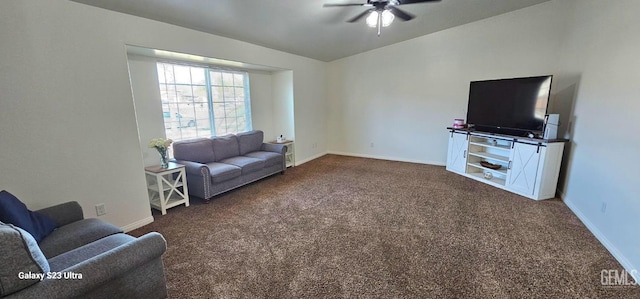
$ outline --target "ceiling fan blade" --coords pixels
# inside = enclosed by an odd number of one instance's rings
[[[401,19],[404,21],[408,21],[414,18],[414,16],[407,13],[393,6],[388,6],[387,8],[392,14]]]
[[[353,3],[351,4],[324,4],[323,7],[341,7],[358,6],[364,6],[368,4],[357,3]]]
[[[412,4],[418,3],[433,2],[439,2],[442,0],[397,0],[398,4],[395,5],[399,5]]]
[[[373,9],[369,9],[367,10],[353,18],[347,21],[351,23],[356,22],[362,18],[370,13]]]

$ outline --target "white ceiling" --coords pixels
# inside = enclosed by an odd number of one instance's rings
[[[324,3],[363,3],[367,0],[172,0],[72,0],[77,2],[172,24],[267,47],[323,61],[331,61],[435,32],[494,16],[544,2],[550,0],[443,0],[439,2],[401,5],[400,8],[416,16],[412,21],[404,22],[396,19],[390,27],[383,28],[381,36],[377,36],[376,29],[367,27],[362,19],[359,23],[349,23],[345,21],[364,11],[365,7],[333,7],[323,8]]]

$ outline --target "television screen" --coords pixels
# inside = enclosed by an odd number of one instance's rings
[[[537,135],[542,133],[551,88],[552,76],[544,76],[480,81],[470,82],[469,100],[467,114],[467,123],[471,125],[477,130],[511,135],[524,136],[531,132]]]

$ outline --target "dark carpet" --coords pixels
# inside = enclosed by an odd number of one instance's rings
[[[556,199],[537,202],[445,171],[444,167],[330,155],[286,170],[286,175],[276,175],[216,197],[207,204],[193,197],[190,207],[174,207],[164,216],[154,211],[155,222],[131,232],[135,237],[151,231],[158,231],[167,239],[168,249],[163,257],[170,298],[307,298],[311,297],[454,298],[640,298],[640,286],[601,286],[601,271],[612,269],[623,271],[622,267],[560,200]]]

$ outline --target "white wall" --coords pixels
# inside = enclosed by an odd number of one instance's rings
[[[558,81],[557,90],[576,89],[570,150],[565,153],[565,173],[563,190],[565,202],[628,270],[640,271],[640,199],[640,176],[637,171],[640,161],[640,136],[634,132],[633,128],[640,112],[640,77],[639,73],[640,67],[640,38],[637,31],[640,26],[640,0],[599,1],[595,0],[581,1],[562,1],[562,8],[568,21],[567,33],[563,39],[563,46],[558,58],[558,72],[564,80]],[[636,273],[636,279],[640,279],[640,273]]]
[[[640,108],[639,94],[640,42],[637,31],[640,26],[640,1],[556,0],[332,62],[329,69],[329,152],[435,164],[445,164],[447,144],[445,126],[451,125],[453,118],[465,117],[469,82],[473,80],[551,74],[555,74],[550,112],[561,112],[562,130],[571,141],[566,148],[559,186],[567,204],[622,264],[628,270],[640,270],[640,241],[638,234],[640,211],[640,175],[636,173],[639,162],[640,138],[632,129]]]
[[[128,54],[128,64],[133,96],[140,147],[144,166],[158,165],[159,161],[159,156],[157,150],[148,147],[149,140],[156,138],[166,138],[164,127],[163,111],[160,99],[160,93],[155,59],[147,57]]]
[[[251,103],[252,123],[253,129],[262,130],[265,135],[265,141],[269,140],[269,136],[275,135],[274,125],[275,119],[274,114],[273,91],[274,87],[272,84],[272,74],[268,72],[249,72],[250,91]]]
[[[266,135],[265,139],[270,140],[274,140],[281,135],[289,140],[295,140],[295,130],[294,126],[295,120],[294,114],[293,87],[293,71],[280,71],[273,74],[272,79],[274,88],[272,89],[273,94],[272,98],[273,102],[273,112],[274,134]]]
[[[294,118],[295,156],[295,164],[298,165],[319,157],[327,153],[327,127],[328,112],[327,103],[326,62],[324,69],[319,68],[309,74],[311,78],[315,78],[320,81],[316,82],[306,79],[299,71],[293,70],[293,88],[294,100],[293,105],[295,120]],[[305,94],[302,99],[300,94]],[[321,101],[318,97],[322,97]]]
[[[330,63],[329,78],[329,151],[337,153],[443,165],[446,159],[447,139],[446,127],[451,125],[454,118],[466,118],[469,82],[475,80],[551,74],[555,68],[553,61],[562,40],[558,28],[562,23],[557,13],[547,4],[536,6],[447,30],[342,59]]]
[[[35,209],[70,200],[80,201],[86,217],[95,217],[94,205],[105,202],[108,215],[101,217],[120,226],[149,221],[151,216],[148,205],[139,146],[123,41],[109,28],[112,21],[96,11],[67,1],[1,1],[0,9],[0,36],[2,51],[0,55],[0,89],[2,93],[0,113],[0,127],[2,139],[0,154],[0,188],[8,190],[24,201],[29,208]]]
[[[301,143],[326,136],[326,63],[265,48],[242,42],[63,0],[40,1],[26,0],[0,2],[0,51],[0,135],[2,139],[0,154],[0,188],[9,190],[35,209],[70,200],[79,200],[87,217],[95,217],[94,205],[106,202],[107,213],[103,219],[127,229],[134,228],[151,220],[145,183],[141,143],[138,136],[133,99],[127,66],[126,44],[288,69],[294,72],[294,99],[296,103],[296,130]],[[308,149],[297,152],[302,158],[316,154]]]

